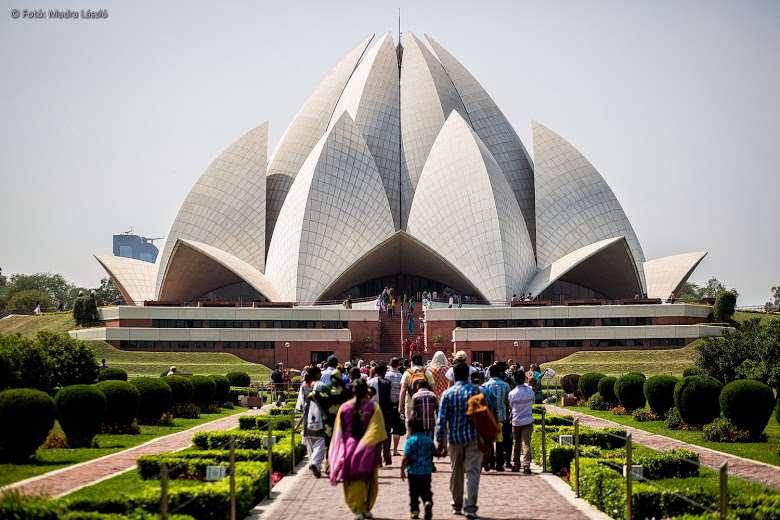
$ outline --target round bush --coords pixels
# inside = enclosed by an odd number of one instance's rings
[[[231,386],[248,387],[250,386],[251,382],[249,374],[245,372],[235,371],[227,373],[226,376],[229,381]]]
[[[189,379],[182,376],[173,375],[162,378],[170,387],[172,394],[172,402],[173,406],[190,403],[193,403],[194,393],[193,384]]]
[[[720,405],[723,415],[739,428],[750,431],[752,438],[758,438],[766,427],[771,416],[775,402],[774,393],[769,386],[759,381],[747,379],[745,380],[736,380],[729,383],[722,389],[719,399]]]
[[[675,386],[679,380],[676,377],[667,375],[657,375],[649,378],[645,381],[644,388],[644,393],[651,410],[659,416],[665,416],[669,409],[674,406],[674,390]]]
[[[106,399],[102,392],[93,385],[78,384],[65,387],[58,391],[55,398],[57,409],[57,418],[66,436],[67,442],[70,448],[88,447],[92,445],[93,438],[100,430],[106,409]]]
[[[139,403],[138,418],[140,423],[145,424],[157,424],[163,414],[171,409],[172,401],[172,392],[170,387],[164,379],[148,377],[139,377],[131,380],[130,382],[139,392]]]
[[[686,377],[698,375],[707,375],[705,371],[701,368],[697,366],[693,366],[685,369],[684,370],[682,374],[683,377]]]
[[[204,411],[213,403],[216,392],[216,384],[209,376],[195,375],[190,378],[193,389],[193,399]]]
[[[98,376],[98,381],[116,380],[123,381],[128,381],[128,375],[126,371],[122,369],[110,367],[100,369]]]
[[[578,384],[578,389],[580,394],[584,399],[588,399],[598,391],[598,383],[605,375],[600,373],[592,372],[581,375]]]
[[[683,421],[688,424],[700,426],[711,422],[720,415],[719,396],[722,386],[719,381],[709,376],[688,376],[679,381],[676,385],[674,391],[674,403]]]
[[[19,463],[27,460],[45,440],[54,424],[56,413],[54,400],[47,393],[33,389],[10,389],[0,393],[0,422],[3,426],[0,430],[0,460]]]
[[[220,375],[212,375],[208,377],[210,377],[215,384],[215,393],[214,400],[220,404],[230,401],[230,380],[224,376]]]
[[[580,374],[568,374],[561,377],[560,383],[562,388],[566,394],[576,394],[578,391],[578,387],[580,378]]]
[[[106,401],[106,411],[104,419],[104,424],[121,429],[128,429],[138,414],[140,397],[140,393],[136,387],[126,381],[112,380],[106,380],[95,385],[104,394]]]
[[[608,403],[614,404],[618,402],[617,398],[614,392],[614,385],[617,379],[611,376],[605,376],[599,380],[597,387],[599,393],[604,401]]]
[[[645,397],[643,389],[645,381],[643,374],[633,373],[627,373],[616,380],[614,387],[614,393],[619,402],[625,409],[630,411],[639,408],[645,407]]]

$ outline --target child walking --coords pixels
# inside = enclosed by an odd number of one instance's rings
[[[411,519],[419,519],[419,503],[422,499],[425,520],[431,520],[433,507],[431,483],[431,475],[433,467],[433,459],[435,448],[432,438],[423,431],[422,420],[414,419],[409,424],[411,433],[404,444],[404,455],[401,467],[401,479],[408,477]]]

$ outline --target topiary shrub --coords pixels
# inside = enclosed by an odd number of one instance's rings
[[[752,440],[754,438],[749,430],[741,429],[736,426],[728,419],[723,417],[719,417],[712,422],[703,427],[703,439],[715,442],[744,442]]]
[[[705,371],[701,368],[696,366],[692,366],[685,369],[684,368],[683,374],[682,372],[683,377],[687,377],[697,375],[707,375]]]
[[[163,414],[169,411],[172,405],[172,392],[170,387],[164,379],[148,377],[139,377],[131,380],[130,382],[139,392],[139,400],[138,419],[141,424],[158,424]]]
[[[172,394],[172,404],[174,407],[185,404],[192,403],[194,398],[194,390],[192,382],[187,378],[182,376],[172,375],[162,378],[168,385],[170,387]]]
[[[204,413],[212,404],[216,393],[216,384],[209,376],[195,375],[189,379],[193,389],[193,400],[201,409]]]
[[[140,396],[139,390],[134,386],[126,381],[114,380],[107,380],[94,385],[104,394],[106,401],[106,411],[103,423],[103,430],[107,432],[116,433],[139,433],[137,429],[132,427],[134,421],[138,415]]]
[[[730,320],[734,313],[737,299],[737,295],[731,291],[723,291],[718,293],[713,307],[713,315],[718,322],[726,322]]]
[[[126,371],[122,369],[118,368],[110,367],[105,368],[101,368],[98,374],[98,381],[116,380],[123,381],[128,381],[128,375]]]
[[[775,401],[774,393],[769,386],[759,381],[747,379],[733,381],[725,386],[720,393],[719,402],[723,415],[733,423],[737,428],[749,431],[752,438],[757,439],[765,429],[771,416]]]
[[[215,384],[215,392],[214,401],[221,405],[226,402],[230,401],[230,381],[225,376],[219,375],[212,375],[208,377],[210,377]]]
[[[578,390],[583,399],[588,399],[598,391],[598,382],[606,375],[596,372],[589,372],[581,376],[578,383]]]
[[[573,395],[578,392],[578,386],[580,378],[580,374],[568,374],[563,376],[560,380],[561,386],[565,393]]]
[[[604,400],[608,403],[614,404],[618,402],[617,398],[614,392],[614,385],[616,381],[616,378],[611,376],[606,376],[599,380],[597,387],[598,392]]]
[[[679,412],[676,407],[673,407],[668,410],[665,421],[665,425],[667,429],[674,430],[678,430],[682,428],[684,424]]]
[[[99,366],[94,351],[85,341],[74,339],[64,332],[55,332],[48,330],[43,330],[38,332],[35,339],[48,353],[55,367],[54,376],[55,387],[63,387],[78,384],[91,384],[97,381]]]
[[[700,426],[711,422],[720,415],[719,396],[722,386],[719,381],[709,376],[690,376],[684,378],[677,383],[674,392],[674,403],[683,421],[688,424]]]
[[[58,391],[55,398],[57,409],[57,419],[66,436],[69,448],[91,447],[95,436],[100,431],[106,408],[106,399],[102,392],[93,385],[87,385],[80,384],[65,387]]]
[[[651,410],[656,414],[663,417],[670,408],[674,406],[674,390],[675,386],[679,380],[676,377],[667,375],[657,375],[647,379],[644,384],[644,394]]]
[[[608,410],[610,407],[610,403],[608,402],[597,392],[590,397],[587,401],[587,407],[592,410]]]
[[[249,387],[251,383],[250,377],[248,373],[239,371],[229,372],[226,376],[229,381],[231,386],[240,387]]]
[[[637,373],[627,373],[616,380],[614,387],[614,392],[619,402],[628,412],[645,406],[645,397],[643,389],[645,381],[644,375]]]
[[[56,414],[55,401],[47,394],[41,391],[33,389],[11,389],[0,392],[0,424],[4,425],[0,429],[0,460],[18,463],[24,462],[32,456],[40,445],[44,442],[53,426]]]

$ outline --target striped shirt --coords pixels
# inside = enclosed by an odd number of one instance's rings
[[[420,388],[412,397],[411,405],[412,413],[412,419],[421,419],[423,430],[433,432],[435,428],[438,404],[438,400],[434,392],[424,388]]]
[[[490,379],[480,387],[485,395],[489,407],[496,412],[496,418],[499,423],[506,421],[507,417],[507,396],[510,391],[509,385],[502,380],[494,377]]]
[[[442,443],[446,430],[450,444],[466,444],[476,440],[476,429],[466,414],[468,399],[479,392],[478,388],[473,384],[458,380],[454,385],[444,392],[440,403],[436,433],[437,442]]]

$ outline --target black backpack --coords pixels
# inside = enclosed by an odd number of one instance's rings
[[[384,378],[377,378],[378,393],[377,391],[378,398],[378,402],[381,409],[386,410],[392,408],[391,393],[391,387],[392,385],[390,381]]]

